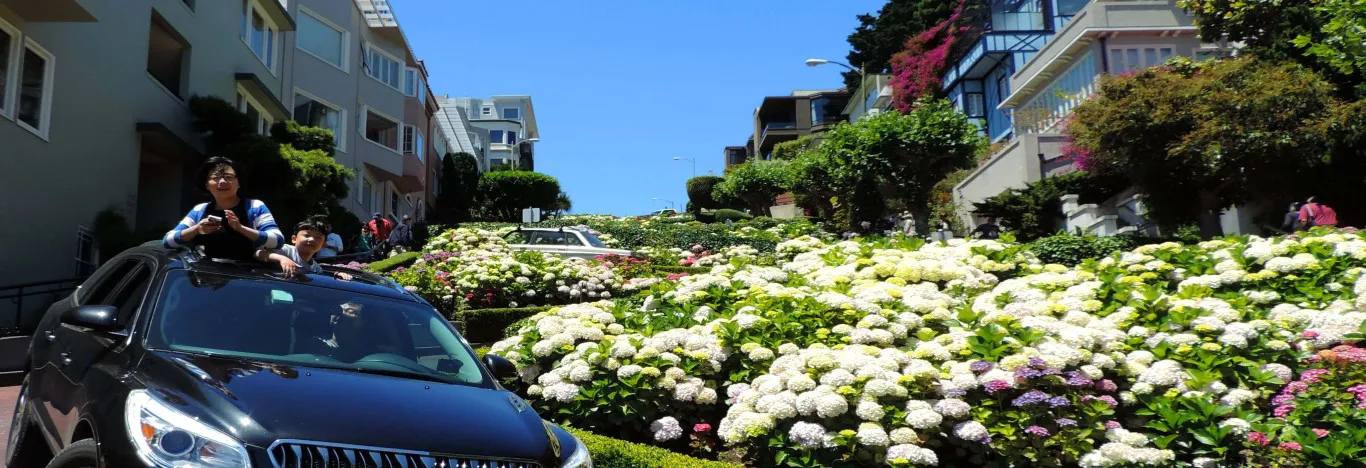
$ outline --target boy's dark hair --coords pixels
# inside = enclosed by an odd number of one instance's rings
[[[210,175],[218,169],[223,167],[232,168],[238,179],[239,185],[243,176],[241,172],[235,165],[231,159],[220,156],[214,156],[207,159],[201,166],[196,173],[196,177],[200,184],[206,183]]]
[[[320,216],[312,216],[297,224],[294,233],[306,230],[316,230],[321,232],[326,235],[331,233],[331,227],[324,217]]]

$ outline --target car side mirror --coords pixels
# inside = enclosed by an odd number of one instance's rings
[[[117,332],[123,328],[118,322],[118,307],[103,305],[86,305],[70,309],[63,313],[61,323],[89,329],[98,332]]]
[[[483,364],[492,372],[494,376],[500,380],[510,380],[518,377],[518,372],[515,365],[506,359],[500,356],[492,354],[485,354],[482,358]]]

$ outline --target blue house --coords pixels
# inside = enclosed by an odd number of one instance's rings
[[[1011,94],[1010,79],[1016,70],[1024,66],[1071,17],[1088,4],[1090,0],[988,0],[982,14],[984,31],[968,51],[943,77],[943,86],[948,98],[974,122],[994,142],[1005,140],[1012,136],[1013,128],[1009,111],[997,108]]]

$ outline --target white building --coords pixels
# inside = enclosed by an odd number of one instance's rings
[[[534,110],[530,96],[524,95],[495,96],[488,99],[461,97],[454,98],[444,95],[435,98],[439,109],[435,118],[450,138],[453,151],[470,153],[475,156],[481,171],[505,169],[534,170],[534,145],[539,139]]]

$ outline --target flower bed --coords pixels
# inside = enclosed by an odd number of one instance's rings
[[[490,349],[520,365],[522,378],[515,386],[545,415],[600,433],[696,454],[699,439],[743,449],[749,464],[802,466],[919,465],[978,466],[1110,466],[1186,464],[1233,466],[1279,457],[1313,465],[1325,459],[1353,460],[1366,424],[1341,407],[1357,394],[1360,374],[1343,373],[1322,395],[1300,391],[1290,379],[1333,361],[1314,353],[1357,341],[1364,320],[1366,240],[1356,234],[1323,232],[1301,238],[1233,238],[1187,246],[1171,243],[1145,246],[1073,267],[1044,264],[1021,246],[980,240],[939,243],[892,239],[832,244],[806,236],[776,245],[776,267],[737,262],[651,286],[647,297],[559,307],[532,317],[514,334]],[[1286,418],[1325,421],[1326,438]]]

